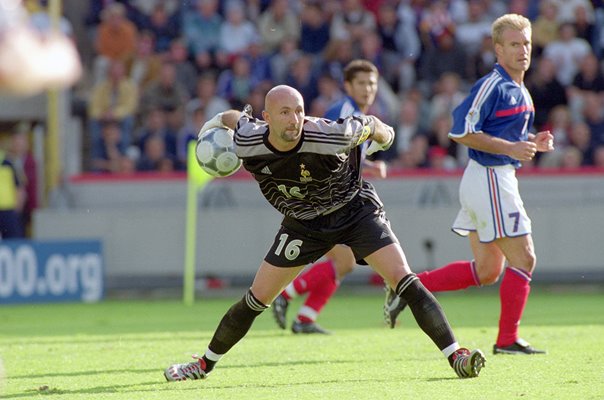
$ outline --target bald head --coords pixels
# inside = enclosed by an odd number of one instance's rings
[[[275,107],[279,108],[281,105],[292,102],[297,102],[303,106],[304,106],[304,101],[299,91],[290,86],[284,85],[278,85],[269,90],[265,98],[265,107],[267,111],[271,110]]]
[[[273,88],[266,94],[265,101],[265,109],[262,116],[269,126],[269,141],[277,148],[281,150],[287,150],[295,145],[300,140],[305,115],[304,110],[304,101],[299,91],[287,85],[278,85]]]

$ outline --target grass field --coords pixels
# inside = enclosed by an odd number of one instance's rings
[[[344,288],[325,309],[320,322],[335,333],[330,336],[296,336],[276,328],[269,311],[260,316],[248,336],[223,359],[207,380],[166,383],[161,372],[170,363],[188,361],[191,353],[202,353],[223,313],[238,297],[201,299],[191,308],[175,300],[106,301],[98,304],[72,304],[5,306],[0,308],[0,354],[4,361],[5,377],[0,389],[1,399],[109,399],[122,400],[151,399],[174,400],[193,399],[327,399],[415,399],[507,399],[604,399],[604,293],[596,291],[560,291],[535,287],[520,330],[524,338],[549,351],[547,356],[493,356],[491,350],[496,333],[499,303],[494,290],[476,290],[438,296],[462,345],[482,348],[487,355],[487,365],[478,379],[458,380],[442,356],[406,313],[397,329],[391,330],[381,324],[382,295],[379,289],[362,295],[354,294]]]

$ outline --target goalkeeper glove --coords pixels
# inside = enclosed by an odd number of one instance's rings
[[[223,112],[216,114],[213,118],[204,123],[204,124],[201,128],[198,134],[198,138],[200,138],[204,132],[208,131],[210,129],[220,127],[227,127],[223,124],[222,120],[222,116]]]
[[[388,130],[390,134],[390,138],[387,142],[383,143],[378,143],[377,141],[373,140],[371,142],[369,146],[366,151],[366,155],[370,155],[378,151],[380,151],[387,150],[392,144],[394,140],[394,131],[392,127],[388,126]]]

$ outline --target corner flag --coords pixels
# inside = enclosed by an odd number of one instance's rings
[[[185,248],[185,256],[183,286],[183,300],[186,305],[192,305],[194,301],[195,289],[196,240],[197,222],[197,195],[213,177],[205,172],[198,164],[195,152],[196,150],[196,140],[189,141],[187,149],[187,206],[186,217]]]

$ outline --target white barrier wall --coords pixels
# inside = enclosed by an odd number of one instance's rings
[[[183,179],[114,181],[79,180],[68,187],[69,207],[61,210],[44,209],[37,212],[34,219],[35,236],[39,239],[101,239],[105,253],[106,273],[110,282],[121,277],[143,277],[176,278],[181,276],[184,262],[186,183]],[[526,208],[533,221],[533,234],[538,256],[538,274],[578,281],[604,277],[604,173],[559,175],[521,175],[520,183]],[[248,179],[219,179],[212,182],[198,197],[197,274],[247,279],[252,276],[272,241],[281,218],[261,196],[256,184]],[[457,192],[460,175],[399,175],[376,184],[394,229],[402,243],[413,269],[418,271],[458,259],[469,259],[471,255],[467,240],[450,232],[450,225],[458,210]],[[432,243],[433,253],[426,251],[426,241]],[[362,267],[357,274],[368,273],[368,269]]]

